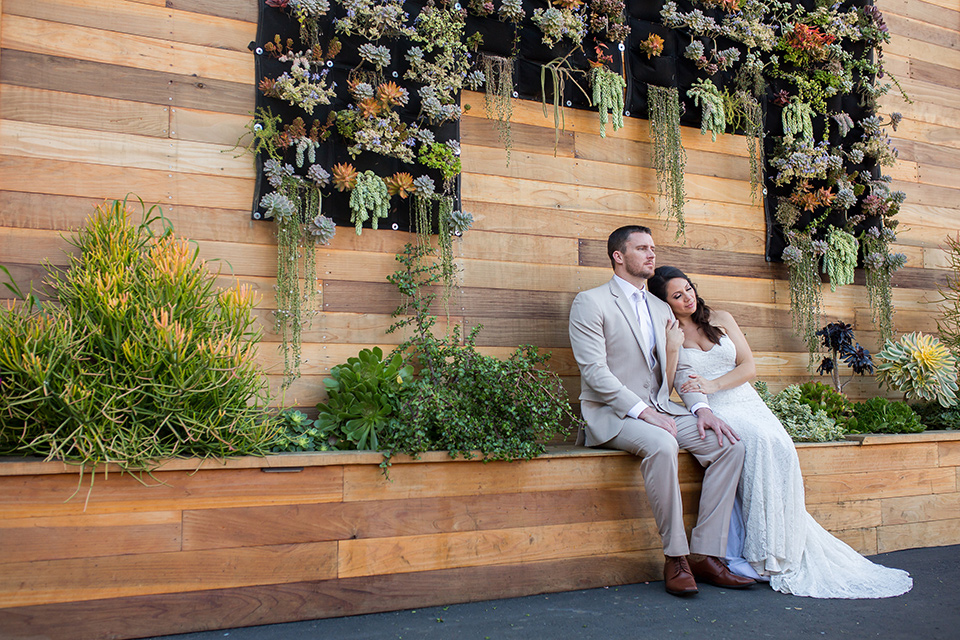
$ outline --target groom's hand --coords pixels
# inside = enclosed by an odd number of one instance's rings
[[[640,413],[639,418],[652,425],[663,429],[675,437],[677,436],[677,429],[674,420],[668,415],[657,411],[653,408],[648,406]]]
[[[706,407],[701,407],[696,413],[698,420],[697,425],[701,440],[706,437],[706,429],[714,430],[717,435],[720,446],[724,446],[724,435],[732,443],[736,440],[741,440],[733,429],[713,413],[712,410]]]

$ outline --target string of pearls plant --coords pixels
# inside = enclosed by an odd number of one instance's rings
[[[680,121],[681,111],[677,87],[661,87],[654,85],[648,85],[648,108],[651,133],[654,149],[654,167],[657,173],[659,213],[662,217],[673,218],[677,225],[677,238],[684,234],[685,226],[683,209],[685,198],[684,175],[686,156],[681,138]]]

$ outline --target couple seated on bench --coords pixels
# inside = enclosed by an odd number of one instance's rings
[[[874,564],[822,528],[805,510],[803,480],[793,441],[749,383],[756,374],[752,354],[742,332],[730,314],[707,307],[688,278],[678,268],[656,266],[655,247],[650,228],[626,225],[610,234],[607,248],[615,276],[604,285],[578,294],[570,310],[570,341],[581,372],[581,409],[586,425],[580,437],[587,446],[620,449],[640,457],[644,484],[664,546],[666,591],[678,595],[697,593],[697,580],[729,588],[743,588],[764,580],[781,592],[821,598],[880,598],[900,595],[912,589],[912,580],[906,572]],[[698,519],[688,544],[683,522],[677,456],[679,446],[687,450],[705,467]],[[686,407],[669,400],[674,387]]]

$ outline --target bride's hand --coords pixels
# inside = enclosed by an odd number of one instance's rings
[[[689,379],[681,385],[680,391],[684,393],[696,393],[711,394],[719,390],[719,386],[716,381],[704,378],[696,374],[690,374]]]
[[[667,352],[678,352],[682,346],[685,338],[682,330],[677,320],[667,320],[666,329],[666,348]]]

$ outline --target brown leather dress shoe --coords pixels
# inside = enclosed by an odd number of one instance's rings
[[[716,557],[706,556],[700,561],[690,560],[689,565],[692,573],[697,580],[721,587],[735,589],[747,588],[757,582],[753,579],[737,575],[729,571],[726,565]]]
[[[668,593],[681,596],[697,594],[698,592],[696,583],[686,556],[676,557],[665,556],[664,572],[665,588]]]

